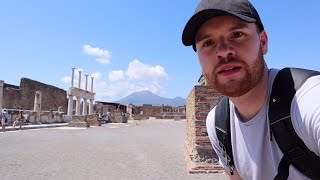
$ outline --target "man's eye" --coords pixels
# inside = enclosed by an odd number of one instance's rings
[[[207,47],[213,45],[215,43],[213,41],[209,40],[207,42],[206,40],[203,44],[203,47]]]
[[[237,38],[243,36],[243,33],[241,32],[237,32],[233,33],[232,39],[233,38]]]

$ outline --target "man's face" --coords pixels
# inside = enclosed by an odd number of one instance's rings
[[[261,81],[265,67],[266,68],[263,56],[267,51],[267,36],[265,31],[258,33],[256,25],[253,23],[246,23],[232,16],[219,16],[206,21],[199,29],[196,36],[196,47],[199,60],[202,67],[203,73],[208,85],[213,86],[217,91],[226,96],[233,97],[238,97],[243,95],[252,89]]]

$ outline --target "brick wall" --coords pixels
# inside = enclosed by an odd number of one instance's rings
[[[216,154],[214,152],[207,134],[206,125],[206,119],[207,115],[214,106],[218,103],[221,98],[221,95],[209,86],[204,86],[198,85],[193,88],[187,98],[187,110],[186,114],[187,122],[187,137],[185,147],[185,152],[187,156],[188,160],[189,173],[202,172],[219,172],[224,171],[222,167],[218,165],[217,161],[218,161]]]
[[[65,90],[49,85],[26,78],[22,78],[20,83],[19,90],[11,87],[4,88],[3,99],[3,107],[11,109],[19,109],[21,108],[25,110],[34,110],[34,105],[35,95],[36,91],[40,91],[42,94],[42,100],[41,111],[48,111],[52,109],[57,110],[60,105],[62,108],[63,112],[67,112],[67,94]]]

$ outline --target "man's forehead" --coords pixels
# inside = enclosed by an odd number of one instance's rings
[[[207,31],[213,31],[222,29],[225,31],[233,31],[238,29],[249,28],[250,24],[253,24],[254,26],[254,23],[248,23],[241,20],[232,16],[218,16],[210,19],[203,24],[202,25],[198,30],[195,38],[196,42],[202,39],[204,37],[198,37],[201,36],[207,36],[209,32]]]

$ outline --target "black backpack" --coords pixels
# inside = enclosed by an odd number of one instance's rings
[[[284,155],[280,162],[278,169],[278,173],[275,179],[280,180],[287,179],[289,175],[289,166],[291,164],[304,175],[312,179],[320,179],[320,157],[308,149],[302,140],[297,135],[293,127],[290,114],[291,102],[296,92],[304,83],[308,78],[316,75],[320,75],[320,72],[309,70],[294,68],[284,68],[278,72],[273,84],[269,105],[270,140],[272,141],[272,134],[273,134],[279,147]],[[215,112],[215,120],[216,132],[219,144],[222,150],[222,154],[226,160],[228,166],[230,170],[231,175],[233,175],[234,169],[234,165],[231,142],[229,100],[227,97],[223,97],[216,107]]]

